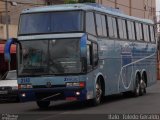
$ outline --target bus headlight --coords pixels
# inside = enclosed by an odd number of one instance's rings
[[[66,87],[85,87],[85,82],[67,82],[66,85]]]
[[[27,84],[23,85],[24,84],[19,84],[18,87],[18,89],[28,89],[33,88],[31,84]]]

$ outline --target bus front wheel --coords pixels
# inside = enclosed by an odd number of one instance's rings
[[[102,100],[102,91],[103,93],[102,89],[101,82],[99,79],[96,83],[95,90],[95,97],[92,101],[93,105],[95,106],[100,104]]]
[[[49,104],[50,106],[50,101],[36,101],[38,106],[40,109],[44,109],[48,108]]]

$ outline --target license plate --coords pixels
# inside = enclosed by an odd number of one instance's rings
[[[7,94],[9,92],[7,91],[0,91],[0,94]]]

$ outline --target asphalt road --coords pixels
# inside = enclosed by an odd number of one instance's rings
[[[125,118],[123,115],[133,114],[132,115],[131,117],[135,117],[133,115],[147,114],[148,115],[158,114],[159,116],[155,119],[160,119],[160,80],[159,82],[158,80],[157,84],[149,88],[147,88],[147,94],[143,96],[136,98],[130,97],[126,97],[122,95],[117,95],[107,96],[104,101],[104,103],[98,106],[94,107],[93,107],[88,104],[84,104],[79,102],[71,102],[61,101],[53,102],[47,110],[40,110],[37,106],[35,102],[19,103],[0,103],[0,115],[1,113],[0,119],[5,120],[7,120],[6,117],[11,118],[15,118],[15,120],[26,120],[55,120],[80,120],[87,119],[98,120],[102,119],[105,120],[114,118],[120,119],[118,115],[120,114],[120,117],[124,117],[125,120]]]

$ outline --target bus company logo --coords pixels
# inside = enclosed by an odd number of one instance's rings
[[[123,54],[127,53],[131,53],[131,49],[128,43],[126,43],[122,46],[121,53]]]
[[[51,88],[52,86],[51,82],[47,82],[46,85],[47,88]]]

